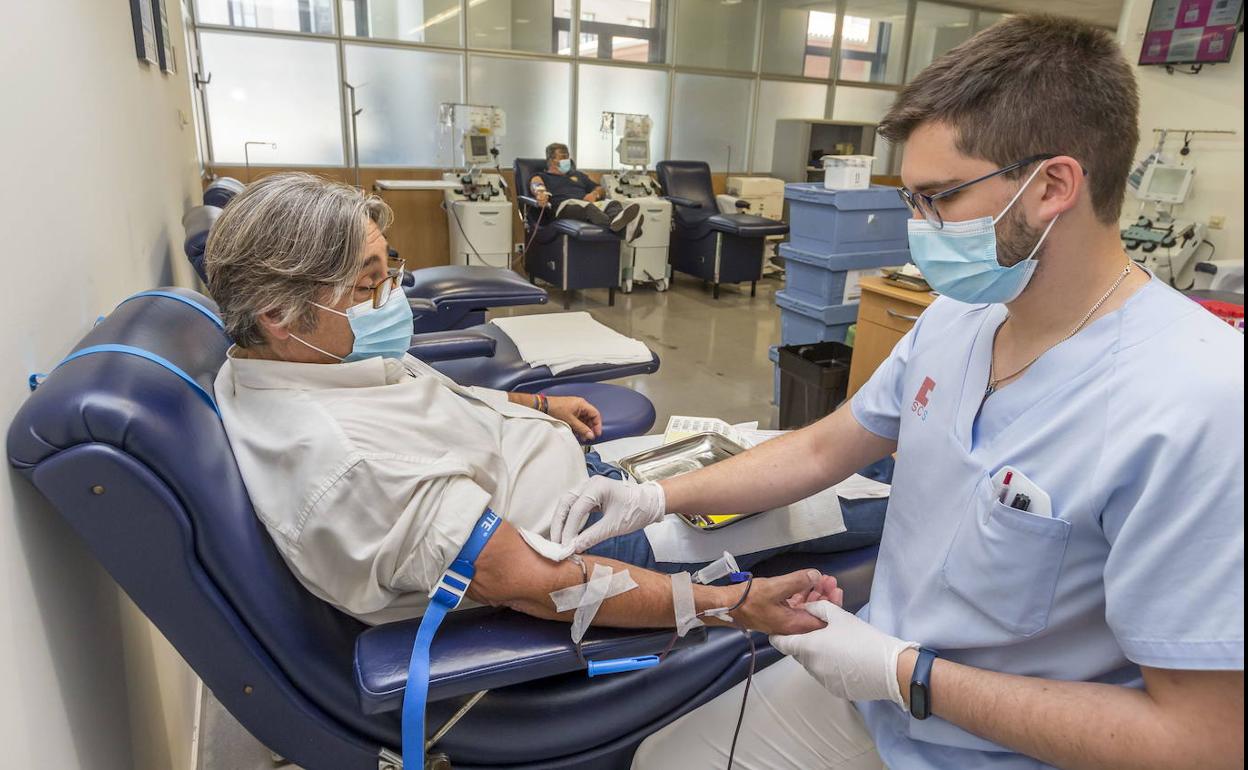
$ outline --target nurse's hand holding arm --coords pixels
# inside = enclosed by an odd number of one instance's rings
[[[936,658],[930,680],[932,714],[981,737],[1061,768],[1242,768],[1244,762],[1243,671],[1172,670],[1142,667],[1145,691],[1099,683],[1062,681],[1013,675],[979,669]],[[818,601],[805,608],[828,625],[806,634],[772,636],[769,641],[778,650],[797,659],[832,695],[852,700],[887,700],[909,710],[909,684],[917,656],[918,644],[893,638],[827,601]]]

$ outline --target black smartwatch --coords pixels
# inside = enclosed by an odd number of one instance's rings
[[[934,661],[937,656],[935,651],[925,648],[919,648],[918,655],[912,674],[910,685],[910,713],[915,719],[924,720],[931,715],[931,697],[930,676]]]

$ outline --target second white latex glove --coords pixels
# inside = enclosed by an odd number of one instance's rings
[[[602,476],[590,477],[578,490],[566,494],[561,498],[552,521],[550,539],[563,545],[570,545],[579,553],[609,538],[635,531],[663,519],[666,512],[665,494],[657,482],[636,483],[615,481]],[[587,529],[581,531],[591,514],[598,510],[603,511],[601,519]]]
[[[806,610],[827,623],[824,628],[800,635],[774,635],[769,639],[775,649],[798,660],[824,687],[838,697],[856,701],[889,700],[900,706],[904,706],[897,679],[897,662],[902,650],[919,647],[918,643],[903,641],[886,634],[827,600],[806,604]]]

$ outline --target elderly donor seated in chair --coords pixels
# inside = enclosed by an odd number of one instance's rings
[[[254,507],[290,568],[313,594],[369,624],[422,615],[432,588],[457,555],[487,507],[505,519],[478,558],[469,598],[542,617],[570,619],[572,612],[557,613],[549,593],[585,579],[578,564],[541,557],[529,542],[545,546],[560,499],[588,479],[586,456],[572,433],[595,429],[598,413],[585,401],[551,399],[548,410],[531,395],[460,386],[405,352],[412,329],[411,313],[388,260],[384,230],[392,215],[380,198],[303,173],[273,175],[249,186],[221,216],[206,246],[208,283],[234,345],[214,384],[224,425]],[[839,597],[834,581],[810,570],[756,582],[733,618],[757,630],[789,633],[821,627],[822,622],[795,607],[810,597]],[[623,627],[669,627],[674,623],[673,580],[634,565],[628,569],[638,587],[604,602],[596,622]],[[688,565],[657,565],[637,532],[601,544],[642,564],[674,571]],[[737,604],[741,586],[697,586],[692,591],[697,611]],[[830,550],[863,544],[856,531],[794,546]],[[621,486],[647,509],[662,502],[661,488],[654,484]],[[620,571],[624,563],[591,553],[583,564],[591,572],[598,562]],[[868,539],[878,537],[879,523],[870,525]]]
[[[547,168],[529,179],[529,189],[540,204],[550,206],[555,218],[575,219],[606,227],[617,233],[623,233],[627,241],[631,242],[641,235],[644,217],[640,217],[640,204],[634,203],[622,204],[618,201],[605,199],[604,189],[586,174],[575,167],[567,146],[561,143],[550,143],[545,150]]]

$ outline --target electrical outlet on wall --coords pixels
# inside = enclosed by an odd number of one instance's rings
[[[1209,229],[1215,229],[1219,230],[1224,228],[1225,226],[1226,219],[1224,215],[1210,215],[1208,222]]]

